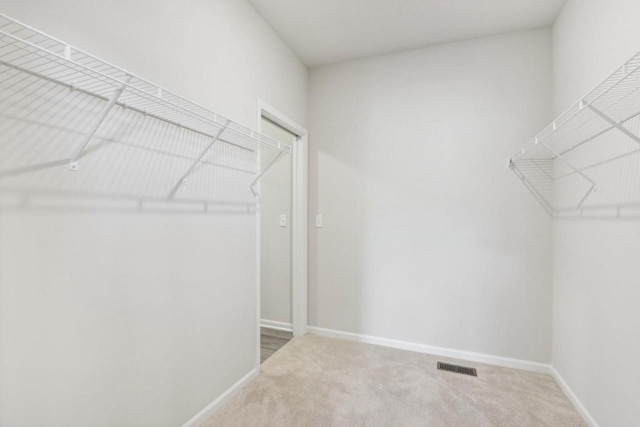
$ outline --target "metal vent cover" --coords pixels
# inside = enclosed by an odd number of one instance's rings
[[[463,366],[450,364],[441,362],[437,362],[437,369],[456,373],[473,376],[477,376],[477,372],[475,368],[465,367]]]

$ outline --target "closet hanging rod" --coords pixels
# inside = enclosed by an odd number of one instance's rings
[[[162,197],[145,196],[143,197],[126,194],[98,194],[86,192],[74,191],[53,195],[47,191],[28,189],[25,188],[21,189],[3,189],[3,193],[11,195],[19,195],[21,204],[28,203],[31,198],[41,196],[47,197],[47,200],[54,201],[59,197],[66,198],[71,198],[75,200],[90,200],[95,199],[130,202],[135,202],[139,207],[143,204],[150,204],[167,205],[169,204],[166,198]],[[233,201],[213,201],[205,199],[187,198],[189,199],[174,199],[170,201],[170,205],[186,206],[195,206],[204,207],[205,211],[213,205],[220,207],[235,207],[249,209],[256,205],[253,203]],[[9,206],[2,206],[5,209]]]
[[[5,42],[3,55],[13,55],[19,49],[23,55],[11,58],[15,61],[21,61],[26,58],[28,62],[20,64],[24,70],[34,72],[30,67],[37,68],[43,65],[37,61],[44,59],[51,67],[45,68],[44,72],[39,73],[51,81],[70,86],[76,90],[83,89],[90,95],[104,98],[104,86],[111,87],[124,84],[127,95],[135,96],[134,102],[118,102],[117,105],[136,110],[182,127],[187,127],[196,132],[213,137],[210,132],[204,131],[199,126],[219,128],[224,125],[224,121],[230,121],[224,133],[234,134],[245,142],[251,142],[258,147],[265,146],[282,152],[291,153],[291,147],[219,115],[201,106],[187,100],[124,70],[5,15],[0,13],[0,37],[12,39],[12,43]],[[168,109],[172,111],[169,118],[159,112],[147,111],[152,108]],[[83,80],[79,82],[67,81],[69,75]],[[183,117],[190,125],[175,119],[175,114]],[[132,81],[127,83],[122,80],[127,75],[131,75]],[[17,64],[3,60],[3,63],[15,67]],[[93,90],[81,87],[87,82]],[[225,138],[220,138],[221,142],[232,143]],[[7,47],[16,48],[6,53]]]

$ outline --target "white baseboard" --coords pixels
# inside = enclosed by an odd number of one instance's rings
[[[260,319],[260,326],[263,327],[278,330],[284,331],[291,332],[293,331],[293,327],[291,323],[282,322],[263,319]]]
[[[552,375],[562,390],[574,406],[578,412],[585,420],[590,427],[599,427],[595,420],[580,401],[573,391],[559,373],[553,366],[552,369]]]
[[[552,368],[550,364],[528,361],[465,351],[433,346],[405,341],[378,337],[322,328],[310,326],[308,326],[309,333],[329,337],[395,348],[457,359],[506,367],[548,374],[552,375]]]
[[[254,369],[229,388],[217,398],[185,423],[184,423],[182,427],[195,427],[201,424],[217,409],[226,401],[238,392],[257,376],[260,370],[254,368]]]

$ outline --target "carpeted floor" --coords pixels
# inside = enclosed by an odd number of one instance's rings
[[[478,378],[437,370],[435,362],[452,360],[424,354],[315,336],[307,335],[292,340],[263,364],[261,374],[208,419],[203,425],[209,427],[261,427],[326,427],[330,426],[361,427],[393,426],[466,427],[500,426],[511,427],[546,426],[570,427],[587,426],[551,377],[547,375],[468,362],[457,363],[477,368]]]

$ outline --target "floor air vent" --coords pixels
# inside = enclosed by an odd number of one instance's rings
[[[477,376],[476,368],[471,368],[462,366],[439,362],[437,362],[437,369],[456,373],[473,376]]]

